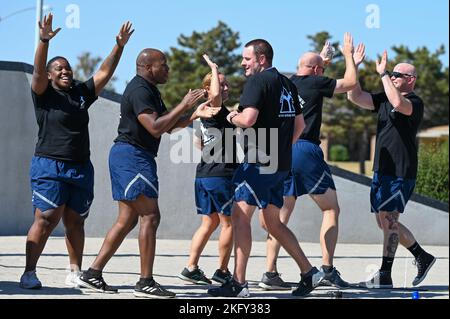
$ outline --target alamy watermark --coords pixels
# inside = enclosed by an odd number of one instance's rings
[[[213,163],[253,163],[261,166],[260,170],[261,174],[273,174],[278,171],[279,159],[279,133],[278,128],[261,128],[257,129],[251,128],[244,129],[240,128],[226,128],[222,129],[201,127],[197,122],[194,122],[194,135],[202,135],[203,143],[203,147],[201,152],[195,149],[193,138],[190,130],[180,130],[170,135],[170,139],[172,143],[169,156],[172,163],[176,164],[187,163],[199,163],[202,161],[208,164]]]

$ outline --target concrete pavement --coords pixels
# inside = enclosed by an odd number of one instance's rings
[[[45,288],[34,291],[20,289],[18,284],[25,262],[25,237],[0,237],[0,299],[134,299],[133,292],[134,285],[139,278],[139,257],[137,239],[126,239],[117,253],[111,260],[104,271],[104,277],[108,284],[119,288],[119,294],[108,295],[75,289],[67,288],[64,283],[67,272],[68,259],[64,238],[51,237],[38,264],[37,273]],[[449,299],[449,246],[424,246],[425,249],[437,257],[437,261],[426,278],[418,288],[412,288],[411,283],[417,271],[412,264],[413,258],[405,248],[399,247],[393,269],[394,289],[372,290],[354,288],[342,290],[344,299],[411,299],[412,291],[419,290],[422,299]],[[209,298],[205,291],[208,287],[190,284],[178,279],[177,276],[185,266],[188,259],[190,241],[182,240],[158,240],[157,253],[154,270],[155,279],[165,287],[177,293],[178,298],[200,299]],[[345,280],[354,283],[367,279],[372,272],[376,271],[381,263],[380,253],[382,249],[381,245],[338,244],[336,252],[335,265]],[[265,242],[254,242],[252,250],[252,255],[249,261],[247,277],[250,285],[251,298],[287,299],[292,298],[289,291],[269,292],[259,289],[257,285],[265,269]],[[206,247],[200,262],[200,266],[209,278],[217,267],[217,241],[210,241]],[[284,280],[296,284],[299,280],[299,272],[293,260],[282,250],[278,266]],[[94,259],[104,239],[86,238],[85,256],[82,268],[87,268]],[[319,244],[303,242],[302,247],[313,265],[320,266],[321,262]],[[329,298],[329,292],[336,289],[325,287],[318,287],[307,299]],[[230,269],[233,269],[233,258],[230,262]]]

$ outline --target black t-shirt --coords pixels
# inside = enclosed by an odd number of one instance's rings
[[[38,140],[35,151],[35,156],[44,157],[62,161],[78,162],[82,163],[88,161],[90,157],[90,146],[88,126],[89,120],[88,109],[97,98],[93,78],[83,83],[75,81],[68,91],[57,90],[49,83],[45,92],[40,96],[31,90],[37,122],[39,129],[38,136]]]
[[[293,75],[290,80],[296,85],[299,95],[299,100],[301,105],[306,126],[300,138],[306,140],[310,141],[320,146],[320,131],[322,120],[323,98],[326,97],[330,98],[333,96],[336,86],[337,80],[322,76],[301,76]]]
[[[377,94],[372,94],[373,103],[375,108],[374,112],[378,112],[377,137],[374,164],[374,171],[378,171],[380,174],[385,175],[415,179],[417,175],[418,157],[418,149],[416,140],[416,136],[420,125],[423,119],[424,107],[423,101],[413,91],[404,97],[410,100],[413,106],[413,112],[411,117],[395,111],[384,92]]]
[[[231,138],[234,127],[226,119],[229,112],[223,104],[221,109],[217,115],[210,119],[201,119],[200,129],[195,132],[196,136],[201,138],[204,146],[202,152],[202,158],[197,168],[196,178],[209,177],[224,177],[233,176],[236,168],[237,168],[237,162],[235,156],[235,138]],[[229,134],[228,141],[227,140],[225,130],[227,129]]]
[[[242,110],[248,107],[255,107],[259,112],[257,120],[252,128],[256,131],[257,145],[251,145],[251,141],[247,143],[245,148],[246,160],[252,162],[249,152],[252,149],[270,156],[270,161],[274,160],[275,156],[273,152],[277,152],[278,162],[277,171],[289,171],[291,167],[292,140],[296,116],[302,113],[298,97],[298,93],[294,84],[286,77],[281,74],[275,68],[271,68],[249,77],[244,87],[243,93],[241,97],[239,109]],[[271,129],[276,129],[278,133],[278,138],[271,143]],[[256,158],[258,163],[263,164],[268,161],[259,156]],[[271,150],[271,144],[278,144],[278,149]],[[275,165],[271,161],[270,166]]]
[[[148,110],[152,112],[156,112],[159,116],[167,112],[166,108],[157,87],[152,84],[137,74],[127,86],[124,92],[121,103],[121,115],[118,130],[118,136],[114,142],[125,142],[142,148],[150,152],[155,156],[157,155],[161,138],[157,138],[150,134],[141,124],[138,120],[138,115]]]

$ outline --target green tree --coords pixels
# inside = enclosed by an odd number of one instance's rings
[[[243,77],[239,75],[240,65],[240,55],[236,51],[240,46],[239,37],[239,33],[233,31],[223,22],[219,21],[217,26],[206,32],[201,33],[194,31],[190,36],[180,35],[177,41],[179,47],[171,47],[170,52],[166,52],[170,69],[170,74],[168,83],[162,87],[161,92],[166,103],[169,108],[176,106],[182,99],[189,89],[201,88],[203,78],[210,70],[202,58],[203,53],[207,53],[211,58],[219,67],[220,72],[226,76],[230,86],[230,99],[226,102],[227,106],[231,106],[237,103],[243,86],[244,81]]]
[[[97,57],[91,56],[91,52],[83,52],[77,57],[78,61],[76,65],[73,69],[74,77],[77,80],[81,81],[85,81],[92,77],[95,72],[98,68],[99,64],[103,59],[97,55]],[[114,75],[104,89],[116,92],[115,88],[114,88],[113,84],[117,79]]]

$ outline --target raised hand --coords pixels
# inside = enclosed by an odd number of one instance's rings
[[[363,43],[359,43],[357,47],[353,56],[355,64],[357,67],[364,61],[365,57],[365,46]]]
[[[327,65],[331,63],[334,55],[334,49],[330,41],[326,41],[320,54],[320,55],[322,58],[324,63]]]
[[[353,39],[352,35],[350,33],[346,32],[344,35],[344,42],[343,47],[341,47],[342,54],[345,56],[352,56],[354,52]]]
[[[376,68],[377,72],[381,75],[382,74],[386,71],[387,65],[387,52],[386,49],[383,53],[383,54],[380,61],[379,61],[378,57],[375,62],[376,62]]]
[[[45,14],[43,21],[39,21],[38,23],[39,27],[39,31],[40,39],[46,42],[51,40],[61,29],[62,28],[58,28],[55,30],[53,30],[52,25],[53,18],[53,14],[49,12],[48,18]]]
[[[203,89],[196,89],[194,90],[188,90],[190,91],[186,94],[181,103],[187,108],[191,108],[195,103],[205,95],[205,90]]]
[[[127,43],[129,39],[134,32],[136,30],[131,30],[132,26],[132,23],[128,22],[124,23],[121,28],[118,35],[116,37],[116,42],[119,47],[123,48]]]
[[[207,63],[211,69],[217,69],[218,67],[216,63],[215,65],[214,61],[213,63],[207,54],[203,54],[203,57],[204,59]]]

